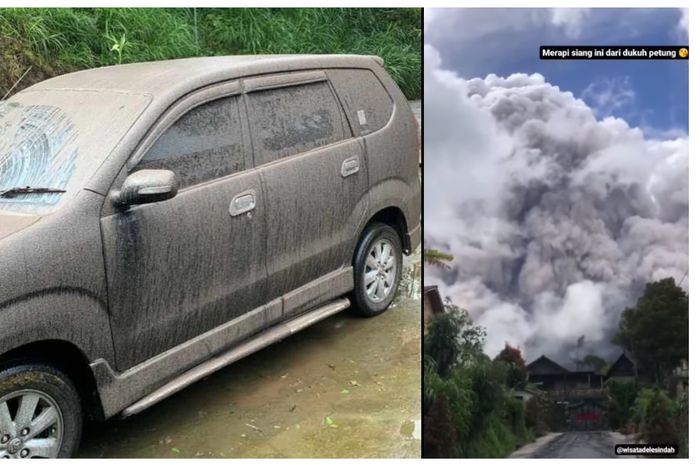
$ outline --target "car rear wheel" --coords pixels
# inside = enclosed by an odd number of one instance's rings
[[[353,262],[355,287],[352,293],[353,308],[356,313],[363,316],[375,316],[385,311],[396,296],[402,272],[402,251],[398,234],[392,227],[382,223],[373,223],[366,228],[360,240]]]
[[[71,457],[77,449],[81,435],[82,421],[81,405],[76,389],[68,378],[60,372],[49,366],[29,364],[0,370],[0,458],[44,458]]]

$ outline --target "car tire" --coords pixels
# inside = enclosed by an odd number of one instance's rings
[[[80,398],[74,385],[63,373],[49,366],[40,364],[23,364],[8,368],[0,368],[0,458],[20,458],[47,457],[70,458],[75,454],[79,445],[82,429],[82,412]]]
[[[351,294],[352,308],[356,314],[367,317],[379,315],[387,309],[396,295],[401,277],[403,257],[401,244],[398,234],[395,229],[383,223],[372,223],[363,231],[353,258],[354,288]],[[387,254],[384,258],[383,253]]]

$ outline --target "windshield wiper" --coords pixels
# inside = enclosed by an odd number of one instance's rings
[[[66,191],[61,189],[40,187],[32,187],[29,186],[25,187],[15,187],[4,191],[0,191],[0,197],[8,198],[12,198],[18,195],[23,194],[37,194],[60,193],[65,193]]]

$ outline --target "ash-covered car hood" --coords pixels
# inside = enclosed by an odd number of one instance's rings
[[[41,217],[37,215],[32,215],[8,213],[0,212],[0,241],[5,238],[26,228],[37,222]]]
[[[52,190],[46,193],[20,193],[10,196],[0,196],[0,212],[21,213],[32,215],[49,213],[59,208],[59,204],[76,196],[107,159],[112,151],[149,104],[150,96],[115,92],[107,90],[96,92],[68,89],[43,91],[28,89],[14,96],[10,100],[0,102],[0,192],[27,187]]]

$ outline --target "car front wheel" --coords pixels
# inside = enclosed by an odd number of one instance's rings
[[[29,364],[0,370],[0,458],[44,458],[71,457],[77,449],[80,439],[82,424],[81,404],[75,387],[65,375],[49,366]]]

